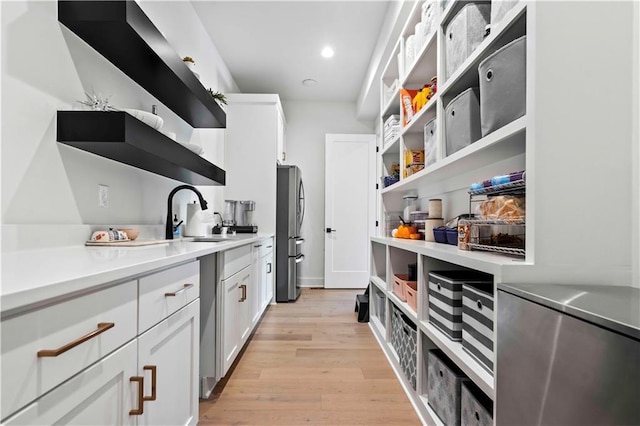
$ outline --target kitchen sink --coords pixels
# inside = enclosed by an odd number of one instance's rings
[[[212,236],[200,237],[194,237],[193,241],[196,242],[215,242],[232,241],[237,240],[240,238],[238,236],[228,235],[210,235]]]

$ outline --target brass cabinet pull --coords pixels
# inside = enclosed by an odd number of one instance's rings
[[[143,394],[144,388],[144,377],[139,376],[135,376],[130,378],[130,382],[138,382],[138,405],[137,409],[133,409],[129,411],[129,415],[143,415],[143,404],[144,398]]]
[[[145,401],[155,401],[156,399],[156,388],[157,370],[157,366],[153,365],[147,365],[143,367],[143,370],[147,370],[151,371],[151,395],[149,396],[144,396],[143,399]]]
[[[194,286],[194,284],[188,283],[189,284],[184,284],[182,288],[179,290],[175,292],[171,292],[165,293],[165,297],[170,297],[175,296],[184,291]]]
[[[97,329],[71,342],[56,349],[49,349],[41,350],[37,352],[37,357],[56,357],[61,354],[95,337],[111,328],[115,326],[115,323],[98,323]]]
[[[240,300],[238,301],[240,302],[244,302],[247,298],[247,285],[245,284],[243,284],[238,287],[242,290],[242,295]]]

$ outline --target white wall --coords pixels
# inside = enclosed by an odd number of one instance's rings
[[[356,103],[313,102],[291,101],[282,100],[287,125],[286,140],[287,164],[295,164],[301,168],[305,189],[306,212],[302,232],[305,242],[303,251],[306,256],[299,273],[299,280],[302,286],[324,286],[324,218],[325,134],[330,133],[374,133],[374,122],[361,122],[356,119]]]
[[[160,225],[164,223],[167,195],[179,182],[114,162],[56,142],[56,111],[82,108],[76,101],[85,98],[84,91],[112,95],[111,104],[117,107],[150,110],[153,104],[158,104],[158,114],[165,120],[163,129],[176,132],[178,140],[200,143],[208,160],[224,168],[224,129],[193,129],[118,69],[57,21],[57,2],[14,1],[1,3],[2,17],[2,224],[56,224],[63,225],[96,224],[112,225],[133,224]],[[173,46],[179,56],[189,55],[196,59],[203,86],[226,92],[239,90],[189,2],[159,2],[147,1],[139,4]],[[221,187],[199,187],[205,197],[216,208],[222,207]],[[105,184],[110,186],[110,208],[98,208],[97,184]],[[176,207],[180,205],[184,216],[184,204],[195,198],[191,192],[181,191],[176,198]]]
[[[632,260],[633,264],[632,279],[632,285],[640,288],[640,118],[640,12],[640,2],[634,2],[634,13],[633,36],[632,50],[633,66],[631,92],[633,94],[632,117],[634,117],[631,142],[632,146],[632,163],[633,177],[632,192],[630,198],[632,201],[632,217],[636,219],[631,225],[633,243],[632,246]]]

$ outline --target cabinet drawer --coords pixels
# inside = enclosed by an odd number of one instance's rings
[[[24,425],[83,424],[136,425],[137,417],[129,414],[129,410],[137,408],[138,402],[136,382],[130,382],[130,378],[136,375],[137,342],[134,340],[46,395],[31,404],[11,417],[2,422],[6,425]]]
[[[195,261],[144,277],[139,280],[139,333],[142,333],[192,301],[199,297],[199,262]]]
[[[260,247],[260,257],[263,257],[269,253],[273,252],[273,238],[269,238],[264,240],[259,243],[259,244],[263,245]]]
[[[136,336],[136,318],[137,312],[136,283],[133,281],[121,284],[12,317],[3,318],[1,324],[2,350],[1,419],[24,406],[70,377],[97,361]],[[59,354],[43,353],[42,350],[58,350]],[[61,351],[65,346],[70,348],[65,351]]]
[[[247,245],[224,251],[221,256],[222,260],[222,268],[221,279],[225,279],[233,275],[251,264],[251,252],[252,244]]]

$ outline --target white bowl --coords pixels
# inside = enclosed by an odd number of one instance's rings
[[[158,130],[163,126],[163,119],[156,115],[149,112],[133,109],[121,109],[146,124],[155,129]]]

